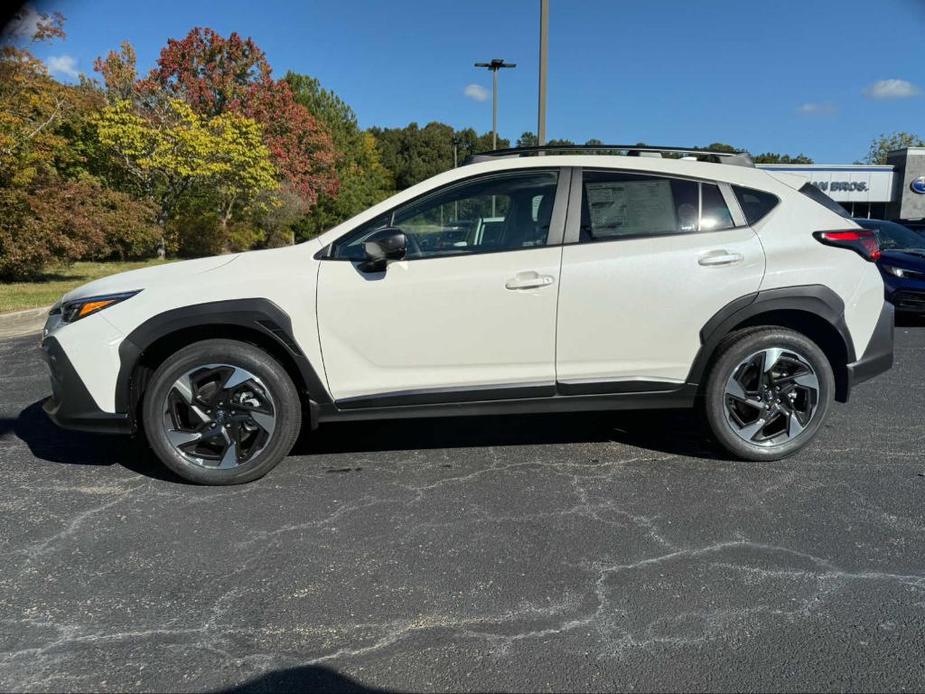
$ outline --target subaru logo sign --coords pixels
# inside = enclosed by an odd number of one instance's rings
[[[919,176],[911,181],[910,187],[912,191],[918,194],[925,194],[925,176]]]

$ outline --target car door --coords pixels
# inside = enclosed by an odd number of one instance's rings
[[[555,388],[556,302],[570,171],[551,168],[520,170],[476,176],[415,199],[350,232],[325,249],[318,276],[317,313],[324,368],[330,391],[339,407],[387,406],[552,395]],[[383,227],[399,228],[407,238],[406,258],[389,263],[383,272],[363,272],[364,241]]]
[[[564,249],[558,313],[557,370],[560,391],[569,394],[670,389],[684,382],[700,346],[699,334],[705,323],[727,303],[758,290],[766,264],[759,239],[747,225],[726,184],[629,172],[576,170]]]

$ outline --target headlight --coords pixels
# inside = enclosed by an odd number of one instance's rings
[[[127,292],[89,297],[68,302],[61,307],[62,319],[65,323],[70,323],[86,317],[134,296],[140,292],[141,290]]]
[[[925,280],[925,273],[887,265],[881,265],[885,271],[894,276],[900,278],[908,279]]]

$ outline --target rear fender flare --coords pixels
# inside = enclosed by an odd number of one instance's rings
[[[700,385],[703,381],[715,351],[724,338],[744,323],[762,314],[780,311],[797,311],[811,315],[828,324],[839,336],[846,355],[846,363],[837,367],[845,367],[856,360],[853,342],[844,317],[844,302],[834,291],[822,285],[804,285],[759,291],[739,298],[729,303],[713,316],[700,331],[701,345],[687,378],[687,384]],[[838,393],[840,399],[847,398],[847,393]]]

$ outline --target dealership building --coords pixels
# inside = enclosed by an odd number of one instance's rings
[[[887,165],[831,165],[757,164],[771,173],[778,172],[801,176],[846,208],[854,216],[906,222],[918,226],[925,225],[925,147],[912,147],[889,152]]]

